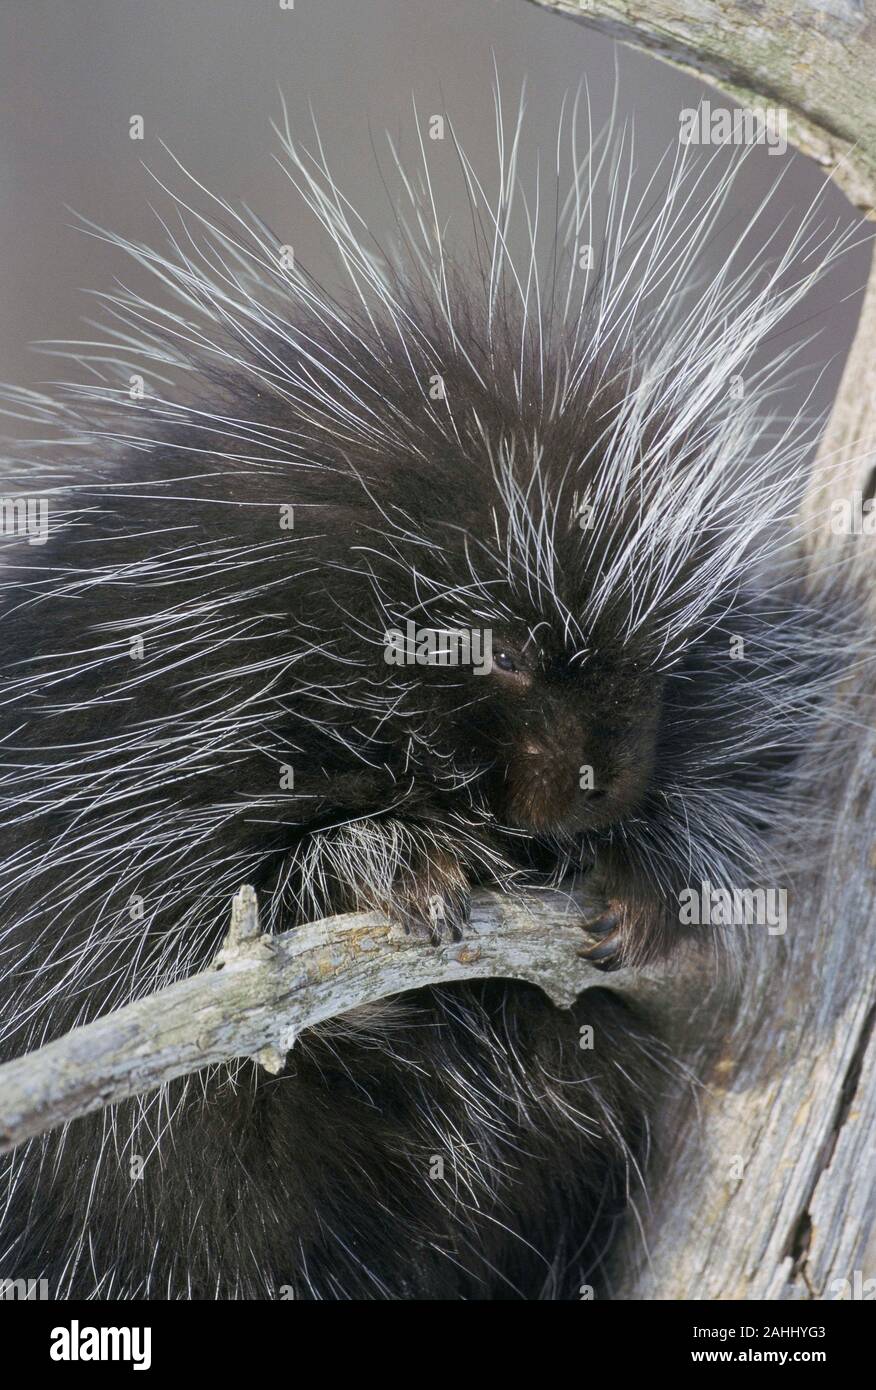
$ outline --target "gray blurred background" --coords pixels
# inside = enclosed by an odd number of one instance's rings
[[[412,96],[422,116],[448,111],[478,167],[494,168],[493,57],[512,105],[525,76],[528,94],[524,170],[538,150],[550,165],[562,95],[587,81],[597,124],[607,117],[617,80],[619,116],[635,126],[641,180],[678,137],[679,109],[696,105],[704,90],[695,80],[591,32],[581,24],[518,0],[297,0],[289,11],[276,0],[32,0],[0,0],[0,380],[33,386],[77,372],[75,364],[59,363],[28,350],[33,339],[93,336],[81,320],[95,309],[81,291],[108,288],[129,269],[120,252],[75,230],[65,205],[126,236],[155,241],[161,232],[148,205],[159,194],[142,161],[179,189],[182,181],[161,141],[203,182],[233,204],[248,203],[317,275],[325,272],[326,249],[313,223],[302,221],[295,194],[273,160],[279,144],[269,125],[280,117],[280,89],[287,99],[293,132],[309,138],[311,104],[338,183],[353,190],[358,204],[377,230],[391,225],[391,209],[373,171],[372,140],[381,148],[388,129],[413,153]],[[815,405],[829,405],[852,333],[868,257],[864,248],[848,257],[807,304],[806,325],[822,330],[809,360],[826,369]],[[792,165],[773,214],[797,221],[823,178],[813,164],[790,154]],[[756,148],[734,190],[735,213],[742,216],[772,183],[785,161]],[[832,189],[827,204],[830,216],[851,224],[856,216],[839,193]],[[136,113],[145,119],[145,140],[129,139],[129,119]]]

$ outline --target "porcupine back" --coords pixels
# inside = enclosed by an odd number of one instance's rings
[[[788,525],[812,433],[767,422],[766,405],[789,355],[753,366],[758,347],[843,247],[807,219],[757,290],[728,269],[687,300],[680,291],[726,201],[732,174],[708,198],[692,236],[680,215],[693,174],[674,169],[655,236],[645,246],[638,219],[612,211],[593,272],[577,257],[592,211],[577,169],[560,229],[569,268],[554,259],[540,293],[538,257],[512,257],[513,167],[490,205],[463,154],[460,167],[479,208],[478,264],[454,266],[430,209],[431,188],[404,180],[416,227],[395,267],[367,247],[326,171],[288,144],[291,177],[339,250],[353,289],[344,306],[279,258],[259,228],[223,206],[224,224],[174,236],[165,255],[125,245],[177,295],[169,307],[123,292],[111,300],[126,324],[114,370],[154,372],[143,400],[110,385],[28,405],[57,426],[76,463],[36,462],[17,488],[50,495],[54,532],[46,544],[7,551],[4,779],[4,1046],[9,1056],[207,964],[225,930],[229,899],[242,881],[256,884],[271,929],[368,902],[394,907],[399,881],[451,861],[460,891],[477,882],[514,891],[523,877],[601,865],[630,908],[625,947],[631,959],[670,949],[672,893],[684,882],[748,882],[765,863],[764,827],[798,805],[784,771],[806,739],[836,670],[833,597],[819,608],[792,575],[757,579]],[[568,1014],[555,1010],[532,987],[498,983],[427,990],[304,1037],[276,1079],[243,1062],[87,1120],[16,1155],[9,1164],[0,1256],[3,1277],[48,1277],[57,1295],[260,1297],[290,1285],[299,1297],[569,1297],[600,1255],[646,1144],[647,1104],[665,1061],[644,1027],[607,991],[589,991]],[[581,834],[552,824],[531,835],[497,815],[491,789],[517,743],[519,714],[470,672],[390,668],[382,658],[385,631],[412,618],[422,628],[493,628],[537,644],[546,664],[574,654],[576,702],[636,712],[659,681],[663,715],[647,792],[631,818]],[[743,635],[754,658],[738,672],[725,656],[729,635]],[[187,372],[195,387],[160,389],[168,368]],[[548,694],[563,719],[566,685],[552,674]],[[745,400],[727,401],[732,373],[746,373]],[[579,1048],[580,1024],[596,1024],[597,1049]],[[632,306],[621,290],[630,267],[640,285]]]

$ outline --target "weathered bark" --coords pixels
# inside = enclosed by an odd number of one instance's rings
[[[876,1146],[876,1040],[873,1036],[876,941],[876,737],[870,727],[875,705],[872,671],[864,667],[846,695],[857,695],[855,735],[860,745],[848,769],[822,768],[824,815],[836,817],[825,858],[799,886],[788,939],[755,940],[739,995],[722,1010],[700,1004],[688,969],[666,982],[678,1020],[690,1003],[689,1019],[672,1033],[674,1048],[700,1081],[695,1106],[685,1093],[664,1107],[658,1125],[658,1159],[652,1171],[649,1198],[614,1261],[613,1296],[623,1299],[788,1299],[848,1296],[857,1269],[864,1279],[876,1276],[876,1212],[872,1184]],[[691,70],[743,103],[786,107],[792,141],[827,167],[841,159],[832,176],[855,204],[872,215],[876,185],[876,2],[792,3],[788,0],[607,3],[536,1]],[[871,494],[876,422],[876,275],[874,271],[805,505],[810,517],[820,517],[823,543],[832,541],[823,519],[830,495]],[[876,593],[876,547],[863,537],[865,580]]]
[[[632,1299],[813,1298],[836,1296],[837,1282],[876,1274],[876,1224],[872,1185],[876,1111],[876,1040],[873,1036],[876,933],[874,826],[876,822],[876,737],[869,735],[849,776],[830,792],[837,818],[826,862],[796,885],[787,938],[754,937],[739,996],[721,1012],[696,1006],[672,1039],[674,1050],[697,1077],[696,1103],[681,1093],[658,1116],[658,1158],[653,1168],[642,1236],[630,1229],[614,1263],[614,1297]],[[677,1008],[685,992],[694,1001],[689,982],[666,982]]]
[[[873,0],[704,0],[534,0],[621,41],[646,50],[710,82],[742,104],[781,106],[788,112],[790,142],[828,168],[841,161],[833,176],[854,204],[870,213],[876,204],[876,7]]]
[[[254,889],[244,885],[233,902],[231,929],[216,960],[207,970],[113,1012],[32,1053],[0,1066],[0,1153],[75,1118],[211,1065],[250,1054],[271,1071],[279,1071],[298,1034],[305,1028],[376,1000],[433,983],[499,977],[525,980],[540,986],[558,1007],[568,1008],[588,985],[605,985],[606,975],[580,955],[588,943],[580,926],[588,909],[585,899],[558,892],[539,893],[524,901],[485,892],[473,894],[471,918],[462,941],[444,945],[416,941],[393,930],[377,913],[363,913],[327,918],[279,935],[261,935]],[[658,978],[620,970],[611,977],[620,991],[660,1003]]]

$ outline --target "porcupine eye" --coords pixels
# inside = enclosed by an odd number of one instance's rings
[[[503,647],[496,652],[492,659],[491,668],[494,675],[503,683],[513,688],[519,692],[530,688],[533,681],[533,672],[528,662],[513,648]]]

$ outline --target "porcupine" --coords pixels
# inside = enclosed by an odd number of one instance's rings
[[[771,823],[795,813],[801,794],[795,768],[838,670],[835,599],[798,578],[793,513],[814,432],[770,419],[770,403],[795,350],[757,354],[844,244],[809,213],[768,268],[755,216],[718,272],[697,281],[701,249],[723,224],[740,156],[705,194],[697,161],[679,151],[653,210],[658,174],[636,207],[629,206],[623,138],[572,164],[548,240],[522,193],[500,112],[501,182],[494,202],[460,147],[456,150],[474,218],[470,255],[452,254],[427,174],[401,168],[397,252],[386,257],[316,158],[283,135],[291,181],[337,251],[350,293],[333,297],[276,246],[259,222],[221,203],[215,221],[180,200],[164,253],[110,238],[162,281],[165,299],[122,289],[108,297],[116,330],[90,351],[100,384],[17,401],[56,429],[72,462],[49,449],[5,488],[49,496],[53,528],[45,546],[6,541],[4,588],[3,1038],[6,1058],[208,964],[226,929],[229,898],[243,881],[256,885],[270,930],[365,905],[430,939],[464,935],[468,894],[476,884],[514,893],[589,875],[606,901],[593,958],[637,963],[669,956],[681,936],[677,895],[687,883],[748,884],[766,871]],[[650,1106],[665,1060],[646,1023],[611,993],[610,978],[563,1012],[530,986],[504,981],[438,986],[337,1019],[302,1037],[276,1078],[246,1060],[84,1120],[11,1156],[4,1173],[0,1276],[48,1277],[52,1296],[233,1298],[394,1299],[569,1298],[592,1275],[646,1156]],[[419,631],[486,631],[493,668],[388,663],[386,635],[412,621]],[[597,241],[594,186],[614,186]],[[596,1047],[579,1047],[581,1024],[595,1025]],[[144,373],[145,394],[127,389],[132,371]]]

